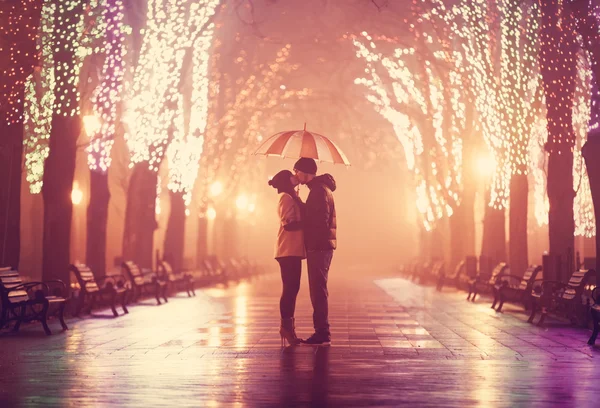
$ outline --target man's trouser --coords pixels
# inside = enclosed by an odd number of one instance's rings
[[[328,291],[327,286],[328,274],[333,255],[333,250],[327,250],[323,251],[307,251],[307,262],[309,282],[310,296],[313,308],[313,321],[315,332],[329,335],[328,310]]]

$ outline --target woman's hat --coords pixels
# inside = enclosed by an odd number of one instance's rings
[[[268,184],[274,188],[278,188],[285,187],[287,183],[288,184],[291,185],[291,183],[290,179],[293,175],[291,171],[287,170],[282,170],[275,175],[269,180]]]

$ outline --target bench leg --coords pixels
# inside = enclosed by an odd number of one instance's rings
[[[477,288],[478,287],[475,287],[473,293],[471,300],[471,302],[475,302],[475,299],[478,293]]]
[[[170,285],[166,284],[162,286],[162,291],[161,291],[163,299],[164,299],[165,303],[168,303],[168,298],[167,294],[168,292],[169,286]]]
[[[537,303],[534,298],[531,301],[531,311],[529,319],[528,317],[528,322],[531,323],[533,323],[534,318],[536,314],[537,307]]]
[[[90,295],[90,302],[88,312],[90,314],[92,314],[92,310],[95,304],[97,295],[96,293]]]
[[[64,311],[66,304],[66,302],[62,302],[59,308],[59,321],[63,329],[64,330],[68,330],[68,327],[65,321],[64,320]]]
[[[111,293],[110,300],[110,306],[114,317],[118,317],[118,313],[115,306],[116,304],[117,293],[114,289]]]
[[[499,294],[497,290],[495,288],[494,290],[494,298],[493,302],[491,306],[492,309],[495,309],[496,305],[498,302],[499,298]]]
[[[547,309],[546,307],[542,307],[541,315],[540,319],[537,324],[537,325],[541,327],[542,326],[547,314]]]
[[[121,299],[121,305],[123,310],[125,314],[128,314],[128,310],[126,306],[127,302],[127,298],[129,293],[129,290],[125,290],[122,294]]]
[[[501,297],[500,300],[500,302],[496,310],[497,312],[501,312],[503,305],[505,301],[504,298]]]
[[[588,342],[589,345],[594,345],[600,330],[600,315],[596,313],[592,312],[593,324],[593,332]]]
[[[157,281],[155,284],[155,297],[157,301],[157,304],[160,305],[162,304],[160,298],[160,294],[161,290],[160,286]]]
[[[47,335],[52,335],[51,331],[48,326],[47,321],[47,314],[49,306],[49,304],[47,300],[43,303],[43,308],[39,315],[39,319],[43,326],[44,330]]]
[[[26,310],[26,306],[24,303],[20,308],[20,312],[18,317],[13,328],[14,333],[15,332],[18,332],[21,324],[24,319],[25,319]]]
[[[79,316],[82,309],[83,309],[84,304],[85,292],[81,290],[77,298],[77,302],[76,309],[74,314],[77,318]]]
[[[467,300],[470,300],[471,299],[472,291],[472,287],[470,284],[468,288],[468,293]]]

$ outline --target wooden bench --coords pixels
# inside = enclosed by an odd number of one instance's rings
[[[489,274],[481,271],[474,277],[470,279],[468,283],[468,288],[469,292],[468,295],[467,300],[474,302],[477,295],[483,290],[493,289],[495,285],[501,276],[505,273],[508,268],[508,264],[504,262],[500,262]]]
[[[593,332],[588,342],[589,345],[594,345],[600,330],[600,293],[599,288],[600,287],[596,286],[593,291],[591,295],[595,303],[591,306],[590,311],[593,321]]]
[[[116,309],[116,302],[119,300],[124,313],[129,313],[126,305],[129,289],[125,284],[126,280],[122,275],[115,275],[105,276],[97,279],[89,267],[84,264],[75,265],[71,264],[70,269],[74,274],[80,286],[80,292],[77,301],[75,316],[78,316],[83,308],[86,298],[89,298],[89,303],[88,312],[90,314],[98,298],[108,294],[112,312],[115,317],[119,315]]]
[[[196,296],[194,289],[194,280],[191,274],[182,272],[175,272],[171,266],[168,262],[163,260],[159,266],[161,280],[168,282],[169,287],[170,289],[185,290],[187,293],[188,297]]]
[[[18,272],[9,268],[0,268],[0,295],[2,307],[2,312],[0,318],[0,328],[7,326],[12,321],[16,321],[13,330],[17,333],[22,322],[40,321],[47,335],[53,334],[47,324],[48,313],[51,306],[56,307],[56,311],[63,330],[69,329],[64,320],[64,311],[66,303],[66,286],[61,280],[55,280],[40,282],[23,282]]]
[[[504,273],[494,285],[494,300],[491,307],[495,309],[498,304],[496,311],[501,312],[503,305],[506,301],[521,302],[528,310],[531,306],[531,293],[535,282],[540,271],[542,271],[542,267],[538,265],[532,265],[527,269],[522,277]]]
[[[452,273],[446,274],[444,269],[439,276],[436,288],[438,291],[442,291],[444,285],[451,282],[454,286],[458,286],[458,281],[461,275],[465,269],[465,261],[463,260],[457,264]]]
[[[573,273],[568,283],[549,280],[542,280],[534,283],[532,291],[532,303],[531,312],[528,322],[532,323],[538,310],[541,310],[541,316],[537,324],[541,326],[549,312],[561,314],[568,318],[573,323],[577,323],[581,317],[587,320],[587,310],[590,305],[585,304],[583,300],[583,295],[590,279],[594,278],[596,274],[594,270],[578,270]]]
[[[138,265],[130,261],[125,261],[122,265],[128,276],[132,286],[132,292],[133,300],[135,301],[139,300],[145,290],[147,289],[155,296],[158,305],[162,304],[160,298],[162,297],[166,303],[168,301],[166,292],[168,288],[167,282],[159,278],[155,273],[150,270],[141,270]]]

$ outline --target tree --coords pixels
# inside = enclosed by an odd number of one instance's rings
[[[577,30],[582,37],[584,46],[590,56],[592,69],[594,74],[594,94],[598,95],[600,76],[600,36],[598,35],[600,28],[593,11],[590,6],[590,2],[582,0],[570,0],[569,8],[575,17]],[[599,237],[600,231],[598,221],[600,218],[600,165],[597,159],[600,155],[600,137],[597,129],[598,101],[596,100],[595,112],[593,112],[592,119],[588,139],[582,150],[582,154],[585,160],[593,202],[594,208],[596,228],[596,257],[600,256],[600,241]]]
[[[147,22],[133,84],[126,141],[131,154],[133,169],[128,191],[123,248],[123,258],[135,260],[141,267],[152,267],[153,255],[152,251],[154,230],[157,226],[155,216],[157,173],[171,142],[184,138],[183,97],[180,91],[184,57],[188,47],[192,46],[195,39],[205,31],[211,22],[219,2],[215,0],[207,0],[201,3],[195,2],[181,2],[175,5],[163,0],[151,0],[148,7]]]
[[[21,178],[21,159],[23,152],[23,116],[26,82],[34,70],[37,63],[36,54],[36,43],[42,8],[42,0],[12,0],[0,3],[0,135],[0,205],[0,265],[9,265],[15,269],[19,267],[20,245],[20,200]]]
[[[573,29],[573,20],[571,15],[562,11],[560,0],[540,0],[542,22],[540,34],[540,49],[539,60],[544,86],[544,93],[546,98],[548,139],[545,148],[548,154],[547,192],[549,201],[549,238],[550,244],[549,253],[560,265],[560,271],[554,277],[567,281],[574,266],[574,232],[575,228],[573,206],[575,194],[573,187],[573,150],[575,142],[575,134],[573,128],[573,105],[577,64],[577,54],[578,46]],[[548,271],[551,278],[553,271]]]
[[[65,3],[57,3],[55,11],[55,27],[53,39],[55,79],[55,94],[52,119],[52,127],[49,143],[49,153],[45,162],[42,192],[44,201],[43,265],[42,276],[44,280],[59,279],[69,283],[70,243],[72,208],[71,194],[75,167],[76,143],[81,131],[78,84],[81,61],[77,54],[83,27],[83,16],[85,0],[78,0]]]
[[[110,194],[108,182],[108,172],[111,162],[111,151],[117,132],[118,124],[117,120],[123,91],[124,61],[124,36],[121,30],[124,16],[122,0],[107,0],[103,12],[106,23],[105,30],[104,50],[105,58],[101,74],[100,83],[95,90],[92,98],[93,106],[93,115],[87,117],[91,122],[89,131],[90,143],[87,149],[90,174],[90,197],[87,214],[86,262],[98,276],[106,275],[106,248],[108,209]]]

